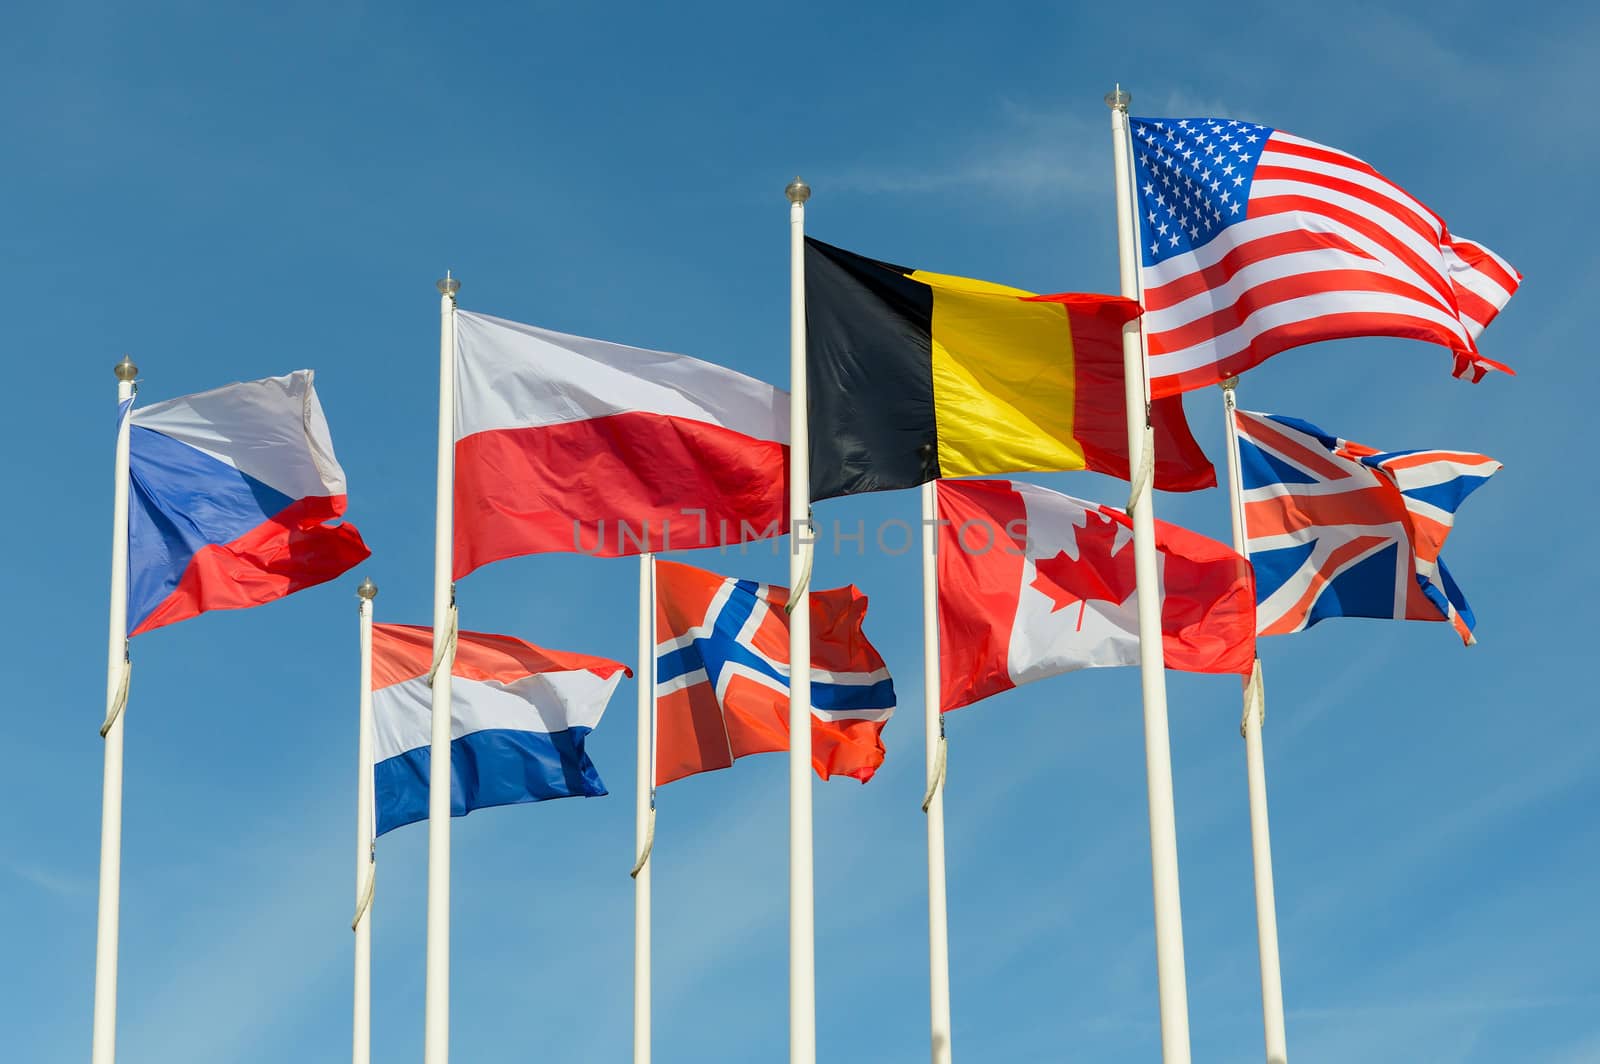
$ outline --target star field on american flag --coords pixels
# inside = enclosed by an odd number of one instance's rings
[[[1133,137],[1136,176],[1141,205],[1141,255],[1145,266],[1202,246],[1224,229],[1248,216],[1247,203],[1254,172],[1272,128],[1240,120],[1207,118],[1171,119],[1130,118]]]

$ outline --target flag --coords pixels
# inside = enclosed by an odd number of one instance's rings
[[[1297,418],[1237,410],[1236,414],[1248,552],[1255,571],[1259,633],[1267,635],[1301,631],[1325,618],[1342,616],[1449,621],[1467,645],[1474,643],[1475,617],[1439,554],[1461,502],[1502,467],[1499,462],[1477,453],[1437,450],[1384,452],[1332,436]]]
[[[132,410],[129,430],[128,632],[131,636],[212,610],[257,606],[337,577],[371,555],[354,525],[336,522],[346,510],[346,484],[313,383],[313,371],[303,370],[282,376],[234,384]]]
[[[1020,684],[1082,668],[1140,664],[1132,522],[1123,510],[1076,499],[1030,484],[1006,480],[940,481],[936,487],[939,527],[937,549],[942,711],[959,708]],[[1255,620],[1253,585],[1248,562],[1227,546],[1174,525],[1156,521],[1164,658],[1167,668],[1196,672],[1250,674],[1254,660]]]
[[[657,613],[657,784],[728,766],[740,756],[789,749],[789,635],[786,588],[728,578],[683,564],[656,562]],[[812,765],[823,780],[838,774],[868,781],[884,760],[881,730],[896,705],[893,684],[883,661],[862,630],[868,599],[853,586],[810,592],[811,624]]]
[[[1267,126],[1227,118],[1132,119],[1131,125],[1141,228],[1141,279],[1152,393],[1162,397],[1220,382],[1288,348],[1329,339],[1379,335],[1417,339],[1446,347],[1455,354],[1455,375],[1479,380],[1488,369],[1510,370],[1478,352],[1477,337],[1517,290],[1522,275],[1483,245],[1453,236],[1440,217],[1358,158]]]
[[[458,632],[451,686],[451,816],[462,816],[478,808],[577,796],[603,796],[607,791],[585,750],[585,738],[596,727],[622,675],[632,672],[619,663],[588,655],[546,650],[509,636]],[[372,685],[374,785],[378,834],[428,817],[431,741],[431,702],[432,628],[376,623],[373,627]]]
[[[811,498],[815,500],[860,492],[906,488],[938,478],[1023,471],[1090,470],[1129,479],[1128,443],[1121,328],[1140,314],[1135,301],[1100,295],[1036,295],[1003,285],[911,269],[873,260],[807,238],[805,260]],[[1151,413],[1156,431],[1154,485],[1165,490],[1195,490],[1216,484],[1214,470],[1191,435],[1180,400],[1154,403]]]
[[[608,556],[739,543],[787,532],[788,394],[763,382],[697,359],[587,339],[460,310],[455,403],[454,575],[457,579],[490,562],[533,552],[576,551]]]

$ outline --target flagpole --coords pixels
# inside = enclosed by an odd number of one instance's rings
[[[1131,503],[1138,608],[1159,1001],[1164,1064],[1189,1064],[1190,1047],[1170,745],[1165,680],[1159,578],[1154,537],[1152,481],[1145,449],[1153,446],[1141,324],[1131,321],[1123,330],[1125,386],[1130,462],[1135,490]],[[1136,225],[1131,198],[1133,183],[1128,147],[1127,106],[1132,97],[1118,87],[1104,98],[1111,110],[1114,155],[1121,294],[1131,299],[1139,299]]]
[[[1266,1056],[1268,1064],[1287,1064],[1285,1025],[1262,736],[1265,706],[1260,662],[1257,657],[1251,679],[1246,684],[1244,714],[1241,729],[1246,748],[1247,773]],[[1237,376],[1222,382],[1227,448],[1230,507],[1233,548],[1248,558],[1237,428],[1235,420]]]
[[[358,587],[359,611],[358,785],[357,790],[356,911],[353,926],[355,937],[353,1043],[353,1064],[370,1064],[370,1044],[371,907],[375,882],[375,838],[372,734],[373,730],[371,677],[373,600],[378,592],[377,585],[367,577]]]
[[[809,580],[813,549],[810,518],[804,254],[804,215],[811,188],[798,177],[785,188],[790,205],[791,258],[790,459],[789,511],[791,520],[790,589],[790,649],[791,671],[789,711],[790,845],[790,1064],[814,1064],[816,1058],[814,941],[814,904]]]
[[[638,605],[639,611],[637,681],[636,828],[634,978],[634,1064],[649,1064],[651,1057],[651,852],[653,847],[654,793],[652,712],[654,703],[653,577],[654,573],[654,554],[646,552],[640,555]]]
[[[429,808],[428,888],[425,984],[425,1064],[447,1064],[449,1053],[450,836],[451,821],[451,678],[454,660],[454,591],[452,578],[455,339],[456,296],[461,284],[448,275],[435,284],[441,294],[440,362],[435,545]]]
[[[923,573],[924,707],[927,789],[923,807],[927,816],[928,862],[931,1058],[932,1064],[949,1064],[952,1060],[944,815],[943,805],[946,747],[941,709],[940,666],[937,616],[936,521],[936,483],[931,481],[921,485]]]
[[[114,1061],[119,938],[123,752],[124,746],[123,719],[131,670],[127,640],[128,524],[129,453],[131,409],[122,414],[121,408],[132,401],[136,391],[137,367],[127,355],[113,368],[118,382],[119,419],[114,454],[113,524],[109,604],[107,710],[102,732],[104,743],[102,821],[91,1064],[110,1064]]]

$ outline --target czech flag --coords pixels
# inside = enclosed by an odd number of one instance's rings
[[[603,796],[608,792],[584,749],[584,739],[596,727],[622,675],[632,673],[619,663],[586,655],[545,650],[509,636],[459,631],[451,688],[451,814],[458,817],[478,808],[576,796]],[[377,624],[373,626],[374,791],[378,834],[428,817],[430,775],[432,628]]]
[[[282,376],[235,384],[133,410],[129,436],[129,574],[127,627],[130,636],[214,610],[261,605],[339,576],[371,555],[355,526],[337,522],[346,509],[346,479],[335,457],[327,423],[313,387],[313,371],[303,370]]]

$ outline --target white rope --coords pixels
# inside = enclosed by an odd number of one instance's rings
[[[803,593],[807,590],[812,572],[814,552],[814,545],[809,543],[802,545],[797,542],[793,549],[804,551],[802,563],[803,567],[795,586],[790,591],[789,598],[785,605],[785,614],[792,614],[796,604]],[[811,521],[811,516],[808,512],[806,525],[808,532],[814,532],[814,527]]]
[[[1251,675],[1245,686],[1244,693],[1244,707],[1240,727],[1241,738],[1246,737],[1249,720],[1253,714],[1259,714],[1258,721],[1264,726],[1265,712],[1264,685],[1259,657],[1254,663]]]
[[[432,687],[435,679],[447,659],[453,662],[457,644],[458,624],[458,614],[457,607],[452,603],[449,608],[449,618],[446,636],[433,663],[428,676],[428,687]]]
[[[1147,422],[1139,465],[1132,478],[1130,494],[1127,510],[1131,514],[1135,508],[1138,500],[1148,486],[1153,476],[1154,454],[1154,428]]]
[[[131,677],[131,661],[125,657],[117,690],[104,722],[98,731],[102,739],[106,737],[125,707],[128,700]]]
[[[636,879],[647,863],[652,853],[655,830],[656,812],[653,799],[649,809],[646,835],[642,849],[630,873],[630,877]]]
[[[375,887],[375,876],[376,870],[375,854],[369,864],[369,868],[362,894],[359,900],[351,926],[353,932],[357,930],[361,921],[369,909],[372,901]]]
[[[947,743],[945,736],[941,734],[938,740],[932,777],[921,804],[922,812],[927,813],[936,794],[942,789],[946,779],[947,757],[946,753]]]

